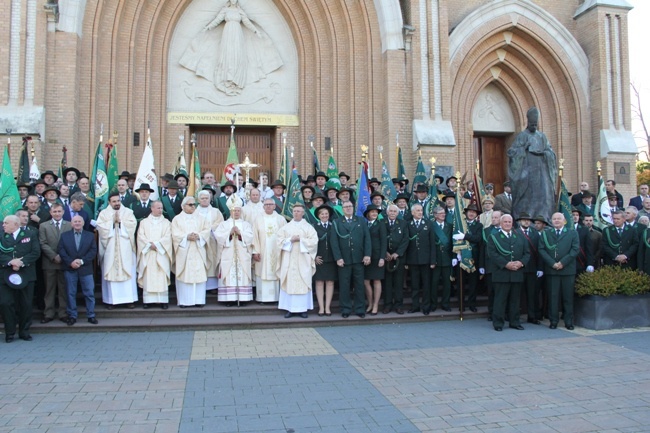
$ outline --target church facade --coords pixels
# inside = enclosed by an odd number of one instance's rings
[[[11,132],[14,159],[23,134],[33,136],[41,170],[57,169],[64,145],[68,150],[68,163],[88,173],[103,124],[104,141],[112,140],[116,130],[120,170],[136,171],[150,130],[158,173],[170,172],[175,165],[183,136],[186,156],[190,156],[190,138],[195,137],[203,169],[223,171],[233,120],[240,161],[245,153],[273,177],[277,174],[284,145],[291,147],[298,170],[306,175],[312,171],[312,144],[323,166],[331,152],[341,169],[355,178],[364,145],[373,175],[378,176],[382,156],[395,177],[397,142],[402,149],[408,175],[412,178],[418,153],[428,166],[433,156],[437,172],[445,176],[474,169],[478,160],[484,181],[497,183],[497,193],[507,174],[507,149],[518,132],[526,126],[526,110],[535,105],[541,113],[540,126],[565,168],[564,177],[571,191],[584,179],[595,187],[597,161],[602,163],[603,176],[617,180],[617,189],[627,196],[635,191],[636,146],[631,134],[627,19],[632,7],[624,0],[288,0],[4,0],[0,39],[3,76],[0,82],[0,127]]]

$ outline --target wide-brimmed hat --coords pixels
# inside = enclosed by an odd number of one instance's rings
[[[394,201],[396,203],[397,201],[402,199],[408,202],[409,198],[409,196],[407,194],[401,193],[397,195]]]
[[[73,171],[77,176],[77,178],[80,178],[80,172],[77,168],[73,167],[68,167],[63,170],[62,174],[64,178],[67,177],[67,173],[71,171]]]
[[[487,201],[489,201],[494,204],[495,202],[495,201],[494,197],[490,195],[486,195],[482,200],[482,204],[486,202]]]
[[[368,183],[370,185],[374,184],[372,183],[381,184],[381,182],[375,177],[373,177],[373,179],[372,177]]]
[[[572,207],[571,209],[571,213],[575,212],[579,213],[580,216],[584,215],[583,214],[583,212],[579,209],[575,207]]]
[[[414,191],[416,193],[420,192],[424,192],[428,193],[429,191],[425,184],[419,184]]]
[[[223,190],[227,187],[231,187],[233,188],[233,192],[236,191],[237,187],[235,186],[233,182],[228,180],[220,187],[221,191],[222,192],[226,192]]]
[[[346,172],[341,171],[338,175],[339,178],[344,177],[349,181],[350,180],[350,176],[345,173]]]
[[[305,185],[300,188],[301,192],[304,192],[305,189],[307,189],[311,190],[312,194],[312,198],[315,193],[315,188],[309,185]]]
[[[367,219],[367,214],[371,211],[375,210],[376,211],[379,213],[381,213],[381,207],[374,205],[372,205],[372,204],[368,206],[363,213],[364,217],[366,217]]]
[[[471,203],[471,204],[467,206],[464,210],[465,215],[466,214],[468,210],[469,211],[471,210],[476,212],[477,214],[477,215],[481,213],[478,208],[475,204]]]
[[[31,185],[29,183],[23,182],[22,183],[18,183],[17,186],[18,190],[20,188],[28,188],[26,189],[31,190]]]
[[[170,181],[174,180],[174,176],[173,175],[169,173],[165,173],[162,177],[163,180]]]
[[[170,180],[166,188],[169,189],[180,189],[179,185],[178,184],[175,180]]]
[[[385,196],[379,191],[375,191],[370,195],[371,201],[374,197],[378,196],[382,198],[382,200],[385,200]]]
[[[582,198],[586,198],[593,197],[593,194],[588,190],[584,190],[586,191],[582,191]]]
[[[57,188],[50,186],[45,189],[42,195],[45,196],[48,192],[52,191],[56,193],[58,198],[59,196],[60,198],[60,192]]]
[[[324,209],[328,211],[330,220],[331,220],[332,216],[332,215],[334,211],[329,205],[324,204],[315,209],[314,215],[318,218],[320,211]]]
[[[43,178],[47,175],[49,175],[53,176],[55,183],[58,179],[58,177],[52,170],[48,170],[46,171],[40,175],[40,179],[45,179]]]
[[[523,212],[519,214],[520,215],[516,218],[516,222],[517,221],[525,219],[530,220],[532,221],[533,219],[527,212]]]
[[[186,174],[182,173],[178,173],[175,177],[174,175],[174,180],[176,180],[176,181],[181,177],[185,178],[188,183],[189,183],[189,178]]]
[[[343,192],[347,192],[351,195],[349,196],[352,197],[354,192],[354,191],[349,188],[345,187],[344,187],[339,190],[338,189],[337,195],[337,199],[341,193]]]
[[[40,179],[37,179],[32,185],[34,186],[39,185],[44,185],[48,186],[47,185],[44,181],[45,180]]]
[[[314,179],[318,179],[320,177],[324,177],[327,182],[329,180],[329,178],[324,172],[320,171],[314,176]]]
[[[314,200],[319,199],[323,200],[324,203],[326,201],[326,197],[322,196],[324,195],[318,192],[313,195],[311,200],[313,204],[313,202]]]
[[[314,176],[310,174],[310,175],[306,176],[308,177],[301,182],[305,184],[311,182],[315,182],[315,180]]]
[[[449,189],[444,192],[443,200],[445,200],[448,198],[456,198],[456,194],[451,190]]]
[[[549,225],[548,221],[546,220],[544,216],[540,215],[538,215],[531,220],[534,222],[538,222],[538,221],[543,223],[547,225]]]
[[[276,186],[280,186],[284,189],[286,189],[286,185],[281,182],[280,180],[276,180],[270,185],[271,189],[275,188]]]
[[[392,178],[391,181],[394,185],[395,184],[405,185],[405,183],[404,181],[397,178]]]
[[[457,181],[458,181],[458,178],[454,176],[451,176],[446,179],[445,184],[448,186],[450,180],[453,179]]]
[[[129,172],[125,170],[126,171],[124,171],[119,175],[119,179],[124,178],[124,177],[128,179],[128,178],[130,175],[130,173]]]
[[[434,175],[434,178],[438,180],[438,184],[442,185],[444,181],[444,177],[439,175]]]
[[[154,191],[150,186],[148,183],[141,183],[139,187],[136,190],[135,188],[135,192],[139,192],[145,190],[150,192],[153,193]]]

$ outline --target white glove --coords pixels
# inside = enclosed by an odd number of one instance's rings
[[[457,255],[457,259],[460,263],[462,260],[462,256],[460,252],[458,252]]]
[[[540,278],[543,277],[544,273],[543,271],[537,271],[536,276],[538,277],[536,278]]]
[[[458,260],[455,258],[453,259],[452,260],[452,267],[454,267],[458,264]]]
[[[457,233],[452,236],[454,240],[458,241],[460,240],[464,240],[465,235],[461,233]]]
[[[485,273],[485,269],[483,268],[479,268],[479,273],[482,275],[486,274]]]
[[[594,272],[594,267],[590,265],[590,267],[589,265],[586,269],[586,273],[587,272],[591,273]]]

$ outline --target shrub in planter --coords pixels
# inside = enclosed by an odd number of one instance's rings
[[[607,297],[617,294],[631,296],[650,292],[650,275],[642,274],[630,269],[625,269],[615,266],[605,266],[600,268],[592,273],[583,273],[577,277],[575,286],[576,292],[579,296],[591,295]]]

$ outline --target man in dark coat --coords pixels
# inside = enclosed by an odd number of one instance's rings
[[[549,306],[550,328],[555,330],[559,321],[559,308],[560,298],[562,299],[563,317],[566,328],[570,330],[574,329],[573,322],[573,300],[577,258],[580,251],[580,240],[576,230],[570,230],[565,227],[566,220],[563,214],[558,212],[553,215],[551,221],[552,229],[544,231],[540,237],[539,252],[544,263],[547,286],[550,294],[549,299]]]
[[[422,307],[430,306],[431,302],[431,271],[436,265],[436,243],[431,221],[424,219],[424,211],[422,205],[418,204],[414,204],[411,208],[412,219],[408,224],[408,234],[409,242],[406,254],[406,264],[409,268],[411,280],[412,302],[412,306],[408,313],[414,313],[419,312],[421,307],[420,300],[420,295],[422,295]]]
[[[6,342],[11,343],[14,339],[17,324],[20,339],[31,342],[32,338],[29,332],[32,322],[32,303],[34,288],[34,283],[36,279],[36,262],[40,256],[40,244],[37,232],[21,229],[19,218],[13,215],[4,217],[3,226],[4,233],[0,238],[0,308],[4,321]]]
[[[518,330],[523,330],[519,317],[520,292],[524,279],[524,267],[528,265],[530,258],[530,253],[525,238],[512,230],[513,222],[512,216],[506,214],[500,217],[500,231],[489,236],[487,249],[489,258],[493,263],[492,279],[494,286],[495,295],[493,315],[493,326],[496,331],[502,331],[504,326],[506,307],[508,307],[509,321],[509,327]]]
[[[460,233],[454,235],[453,238],[459,240],[467,240],[471,246],[472,256],[476,269],[473,273],[462,270],[463,280],[466,288],[467,304],[463,304],[463,308],[468,307],[473,312],[477,312],[476,303],[476,292],[480,274],[478,268],[480,260],[480,255],[483,227],[478,218],[479,212],[476,204],[470,204],[465,210],[465,217],[467,229],[464,234]]]
[[[451,311],[450,305],[451,283],[452,268],[457,265],[457,259],[452,250],[453,246],[453,225],[448,222],[448,211],[437,206],[433,211],[435,219],[432,224],[435,239],[436,259],[431,278],[431,286],[430,305],[425,301],[423,308],[423,314],[427,315],[431,311],[435,311],[437,304],[437,297],[439,283],[442,285],[441,308],[445,311]]]
[[[365,317],[364,267],[370,263],[371,257],[371,243],[367,220],[354,215],[354,205],[350,202],[345,202],[342,206],[344,216],[333,221],[334,230],[330,232],[330,239],[333,254],[338,266],[341,313],[343,318],[347,318],[353,312],[361,318]],[[354,306],[351,297],[351,292],[354,287]]]
[[[387,217],[384,221],[387,229],[387,240],[386,271],[384,285],[384,305],[383,314],[387,314],[394,308],[397,314],[404,314],[403,307],[403,291],[405,264],[405,256],[407,248],[409,244],[408,229],[408,223],[404,220],[399,220],[398,215],[399,211],[397,205],[389,205],[387,209]]]
[[[516,232],[521,234],[524,238],[529,249],[530,255],[529,265],[524,267],[524,286],[523,290],[526,295],[527,315],[527,322],[539,325],[542,318],[542,311],[540,298],[541,280],[544,274],[543,269],[543,262],[539,255],[539,243],[540,233],[531,227],[532,221],[532,217],[524,211],[519,216],[517,220],[519,227]]]

